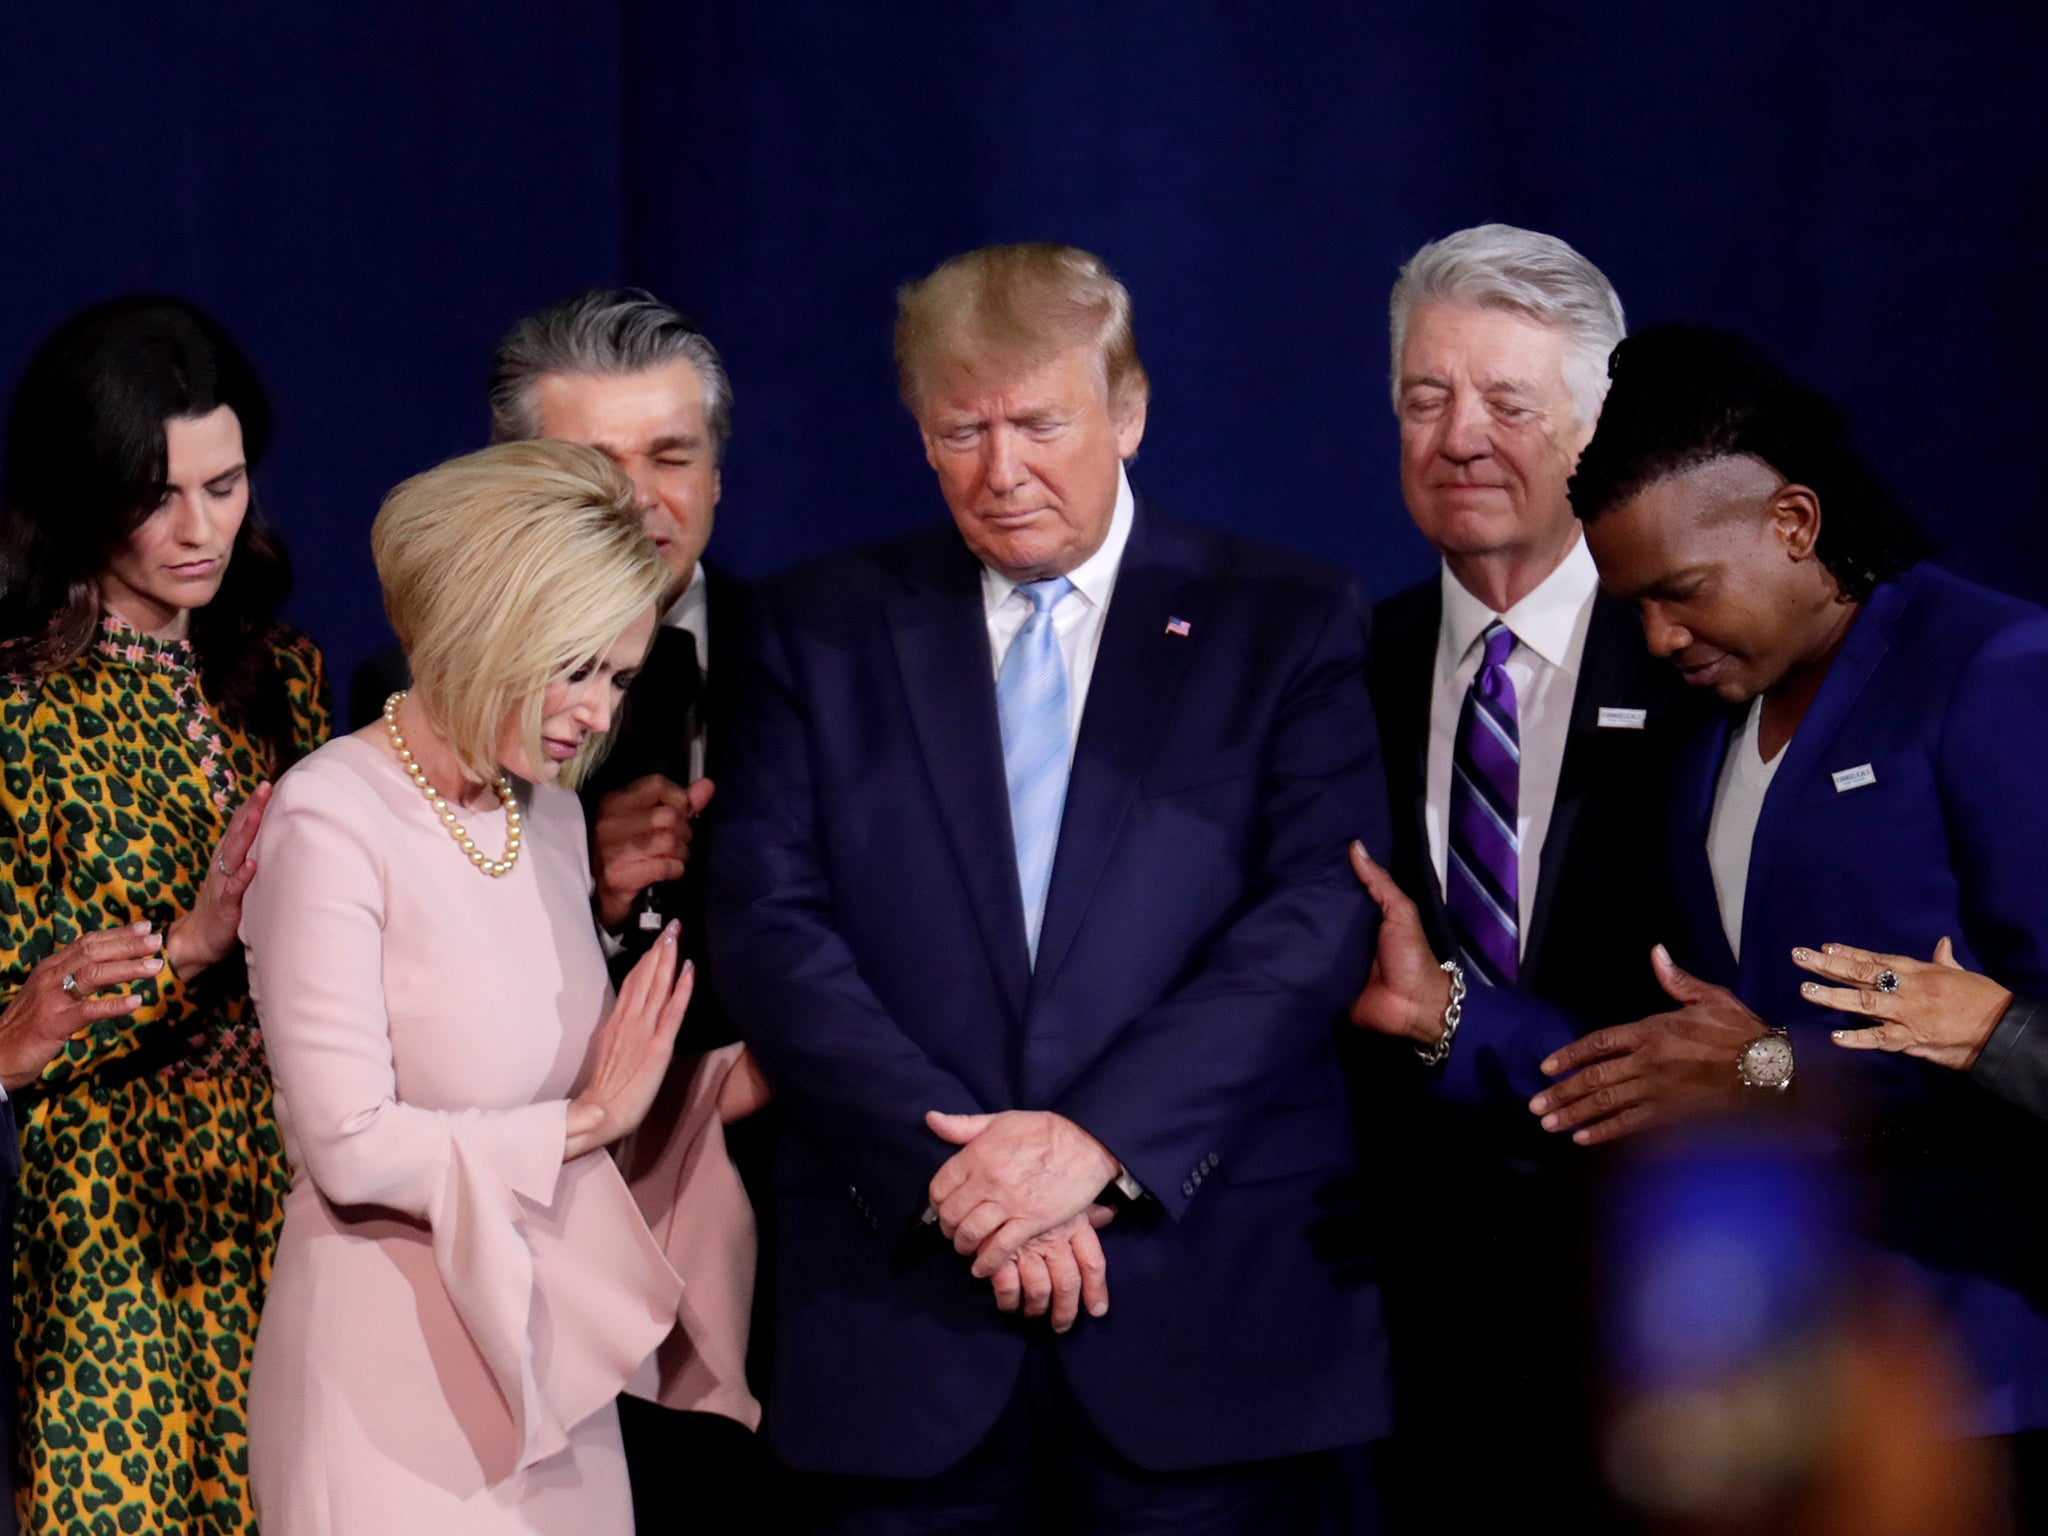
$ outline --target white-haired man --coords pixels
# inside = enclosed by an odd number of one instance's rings
[[[1354,863],[1388,915],[1380,959],[1352,1014],[1357,1024],[1414,1045],[1421,1067],[1378,1045],[1360,1078],[1385,1157],[1427,1146],[1431,1175],[1418,1186],[1396,1180],[1387,1279],[1401,1447],[1387,1462],[1395,1523],[1487,1529],[1534,1487],[1581,1493],[1593,1484],[1578,1315],[1582,1290],[1569,1147],[1546,1137],[1525,1103],[1546,1084],[1512,994],[1536,995],[1595,1025],[1639,1018],[1660,1007],[1648,951],[1662,935],[1661,806],[1682,686],[1647,655],[1632,611],[1604,597],[1566,493],[1570,475],[1597,422],[1609,353],[1625,332],[1622,306],[1607,278],[1562,239],[1491,223],[1424,245],[1404,267],[1391,295],[1392,382],[1403,494],[1413,521],[1443,558],[1438,576],[1377,606],[1371,682],[1385,745],[1395,842],[1387,871],[1355,852]],[[1438,956],[1454,959],[1466,993],[1458,1010]],[[1461,1476],[1473,1456],[1501,1475]]]

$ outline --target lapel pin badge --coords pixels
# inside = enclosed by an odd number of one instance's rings
[[[1188,620],[1175,616],[1170,616],[1165,627],[1165,633],[1184,638],[1191,636],[1191,625]]]
[[[1831,776],[1835,789],[1840,793],[1875,784],[1876,778],[1872,764],[1867,763],[1835,772]]]
[[[1641,730],[1646,729],[1647,709],[1604,706],[1598,709],[1597,726],[1603,729],[1622,729]]]

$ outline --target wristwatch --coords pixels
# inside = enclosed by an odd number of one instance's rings
[[[1739,1053],[1736,1062],[1739,1079],[1747,1088],[1782,1091],[1791,1083],[1794,1073],[1794,1055],[1788,1033],[1783,1029],[1772,1029],[1746,1043]]]

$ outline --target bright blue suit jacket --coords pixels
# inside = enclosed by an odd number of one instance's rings
[[[1730,726],[1724,719],[1699,742],[1678,785],[1676,873],[1688,931],[1679,961],[1707,980],[1730,986],[1760,1016],[1791,1029],[1800,1081],[1794,1089],[1826,1113],[1870,1175],[1873,1235],[1910,1261],[1950,1321],[1981,1389],[1962,1432],[2001,1433],[2048,1426],[2048,1170],[2048,1127],[1952,1071],[1902,1055],[1843,1052],[1827,1038],[1844,1017],[1802,1004],[1791,948],[1833,942],[1924,958],[1948,935],[1961,963],[2035,995],[2048,983],[2048,613],[1923,564],[1871,594],[1786,751],[1758,817],[1746,889],[1739,965],[1723,934],[1705,853],[1706,833]]]
[[[777,1453],[803,1469],[911,1477],[939,1472],[976,1446],[1011,1395],[1038,1323],[1002,1317],[965,1262],[921,1223],[930,1179],[952,1151],[923,1126],[925,1110],[1055,1109],[1098,1136],[1151,1195],[1104,1232],[1112,1307],[1057,1342],[1061,1368],[1096,1428],[1141,1466],[1174,1471],[1362,1441],[1387,1429],[1385,1355],[1376,1290],[1320,1247],[1330,1185],[1356,1158],[1331,1029],[1368,970],[1376,918],[1344,859],[1351,837],[1383,849],[1387,830],[1377,742],[1362,673],[1365,618],[1342,579],[1310,562],[1166,520],[1141,504],[1117,579],[1078,739],[1036,969],[1027,960],[979,568],[950,526],[800,568],[764,587],[712,873],[712,956],[728,1006],[794,1123],[777,1165],[777,1360],[768,1404]]]
[[[1705,848],[1716,788],[1735,717],[1722,714],[1702,729],[1681,761],[1671,811],[1672,867],[1683,918],[1669,946],[1680,964],[1704,980],[1729,987],[1764,1020],[1791,1030],[1799,1107],[1832,1130],[1871,1194],[1870,1231],[1882,1246],[1905,1258],[1948,1319],[1981,1388],[1959,1433],[2005,1433],[2048,1426],[2048,1126],[1961,1074],[1899,1054],[1843,1051],[1828,1034],[1854,1020],[1804,1004],[1790,950],[1833,942],[1924,958],[1948,935],[1960,962],[2031,996],[2048,987],[2048,613],[1925,564],[1875,590],[1860,612],[1772,780],[1756,827],[1747,879],[1739,965],[1723,931]],[[1486,997],[1481,1031],[1458,1036],[1447,1089],[1463,1097],[1535,1093],[1544,1083],[1536,1064],[1575,1035],[1572,1020],[1529,1000]]]

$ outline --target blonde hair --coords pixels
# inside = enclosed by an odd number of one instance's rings
[[[542,762],[542,704],[550,681],[599,655],[660,599],[670,576],[635,507],[631,484],[612,462],[596,450],[555,440],[501,444],[445,462],[400,484],[386,498],[372,526],[372,550],[390,620],[408,660],[418,701],[473,780],[487,782],[500,771],[500,744],[508,721],[516,725],[531,762]],[[572,789],[595,767],[609,741],[593,735],[563,770],[562,782]]]
[[[915,416],[934,377],[948,372],[982,378],[1032,371],[1073,347],[1090,346],[1100,359],[1111,408],[1116,413],[1149,395],[1149,382],[1135,346],[1129,293],[1099,257],[1074,246],[1040,242],[986,247],[951,258],[926,277],[899,288],[895,354],[901,397]]]

